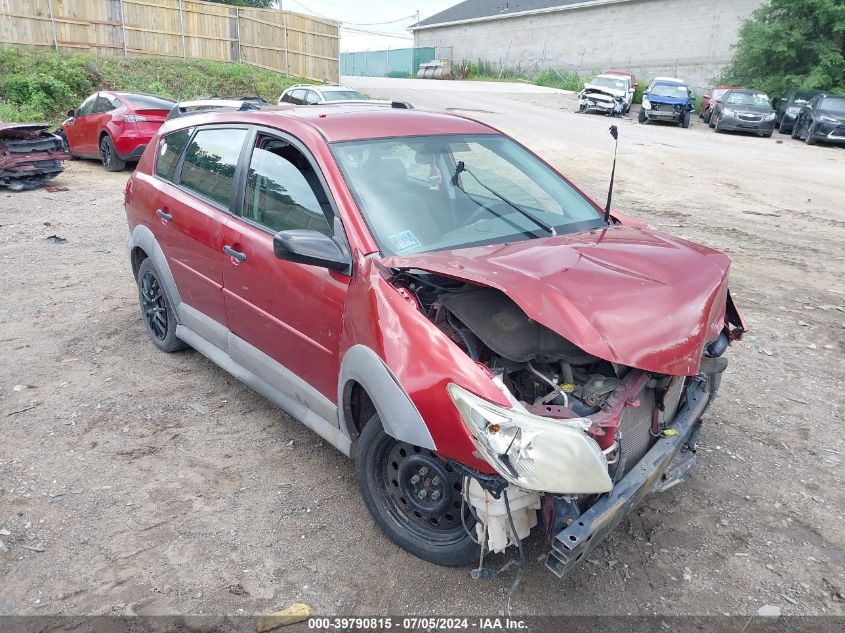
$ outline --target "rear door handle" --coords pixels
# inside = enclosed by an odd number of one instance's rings
[[[162,209],[157,209],[155,213],[159,217],[166,222],[171,221],[173,218],[172,214],[171,214],[167,212]]]
[[[246,261],[247,257],[245,253],[235,250],[231,246],[225,245],[223,248],[224,253],[235,259],[240,262]]]

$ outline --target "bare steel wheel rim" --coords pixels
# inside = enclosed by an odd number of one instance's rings
[[[392,518],[417,539],[436,545],[447,545],[459,542],[467,536],[464,526],[470,527],[475,523],[466,504],[461,499],[462,477],[449,463],[432,451],[394,440],[391,436],[386,436],[378,447],[375,461],[376,479],[383,486],[385,506]]]
[[[168,322],[167,307],[163,291],[157,278],[150,272],[146,272],[141,279],[141,294],[142,308],[146,320],[151,332],[159,340],[164,340],[167,335]]]
[[[100,143],[101,156],[102,162],[104,166],[109,167],[112,163],[113,158],[111,148],[107,138],[105,136]]]

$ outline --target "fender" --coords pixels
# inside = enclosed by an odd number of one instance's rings
[[[132,260],[132,252],[136,247],[142,249],[152,261],[158,273],[168,299],[175,312],[177,323],[182,324],[183,321],[180,314],[180,309],[183,303],[167,260],[157,240],[151,230],[143,224],[138,224],[131,232],[127,242],[127,254],[133,265],[133,276],[137,275]]]
[[[354,421],[350,419],[346,405],[349,388],[353,381],[361,385],[372,400],[386,433],[398,440],[435,451],[436,446],[420,413],[388,367],[374,351],[365,345],[357,344],[349,348],[342,359],[338,387],[338,418],[341,429],[346,431],[353,438],[356,434]]]

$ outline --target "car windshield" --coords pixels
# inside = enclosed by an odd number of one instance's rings
[[[713,94],[713,99],[718,100],[729,90],[727,89],[714,89]]]
[[[825,97],[820,106],[820,109],[839,114],[845,114],[845,97]]]
[[[382,253],[389,255],[417,253],[546,237],[550,234],[527,216],[532,215],[553,228],[557,234],[578,232],[604,226],[604,221],[598,209],[564,179],[524,148],[506,136],[492,135],[438,135],[332,143],[331,150]],[[456,176],[460,162],[465,170]]]
[[[674,98],[681,98],[683,99],[688,98],[689,94],[687,87],[685,85],[673,84],[663,84],[659,83],[654,85],[651,91],[651,96]]]
[[[616,90],[622,91],[626,90],[626,79],[598,76],[592,80],[591,84],[597,86],[609,88]]]
[[[799,91],[794,94],[792,99],[792,103],[797,104],[804,104],[806,103],[819,92],[813,91]]]
[[[326,101],[362,100],[366,100],[366,97],[358,91],[350,90],[333,90],[331,91],[323,91],[323,96]]]
[[[150,95],[136,94],[121,93],[120,96],[137,108],[142,109],[151,109],[170,110],[175,104],[174,102]]]
[[[739,92],[731,92],[726,99],[726,103],[730,105],[738,105],[761,106],[771,105],[769,98],[765,93]]]

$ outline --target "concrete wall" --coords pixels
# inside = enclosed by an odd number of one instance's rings
[[[552,66],[559,69],[579,70],[586,75],[594,70],[629,69],[642,79],[663,75],[678,76],[701,88],[708,86],[730,60],[740,23],[767,0],[627,0],[607,4],[532,15],[415,30],[415,46],[435,46],[454,62],[484,60],[500,67],[515,68],[530,73]]]

